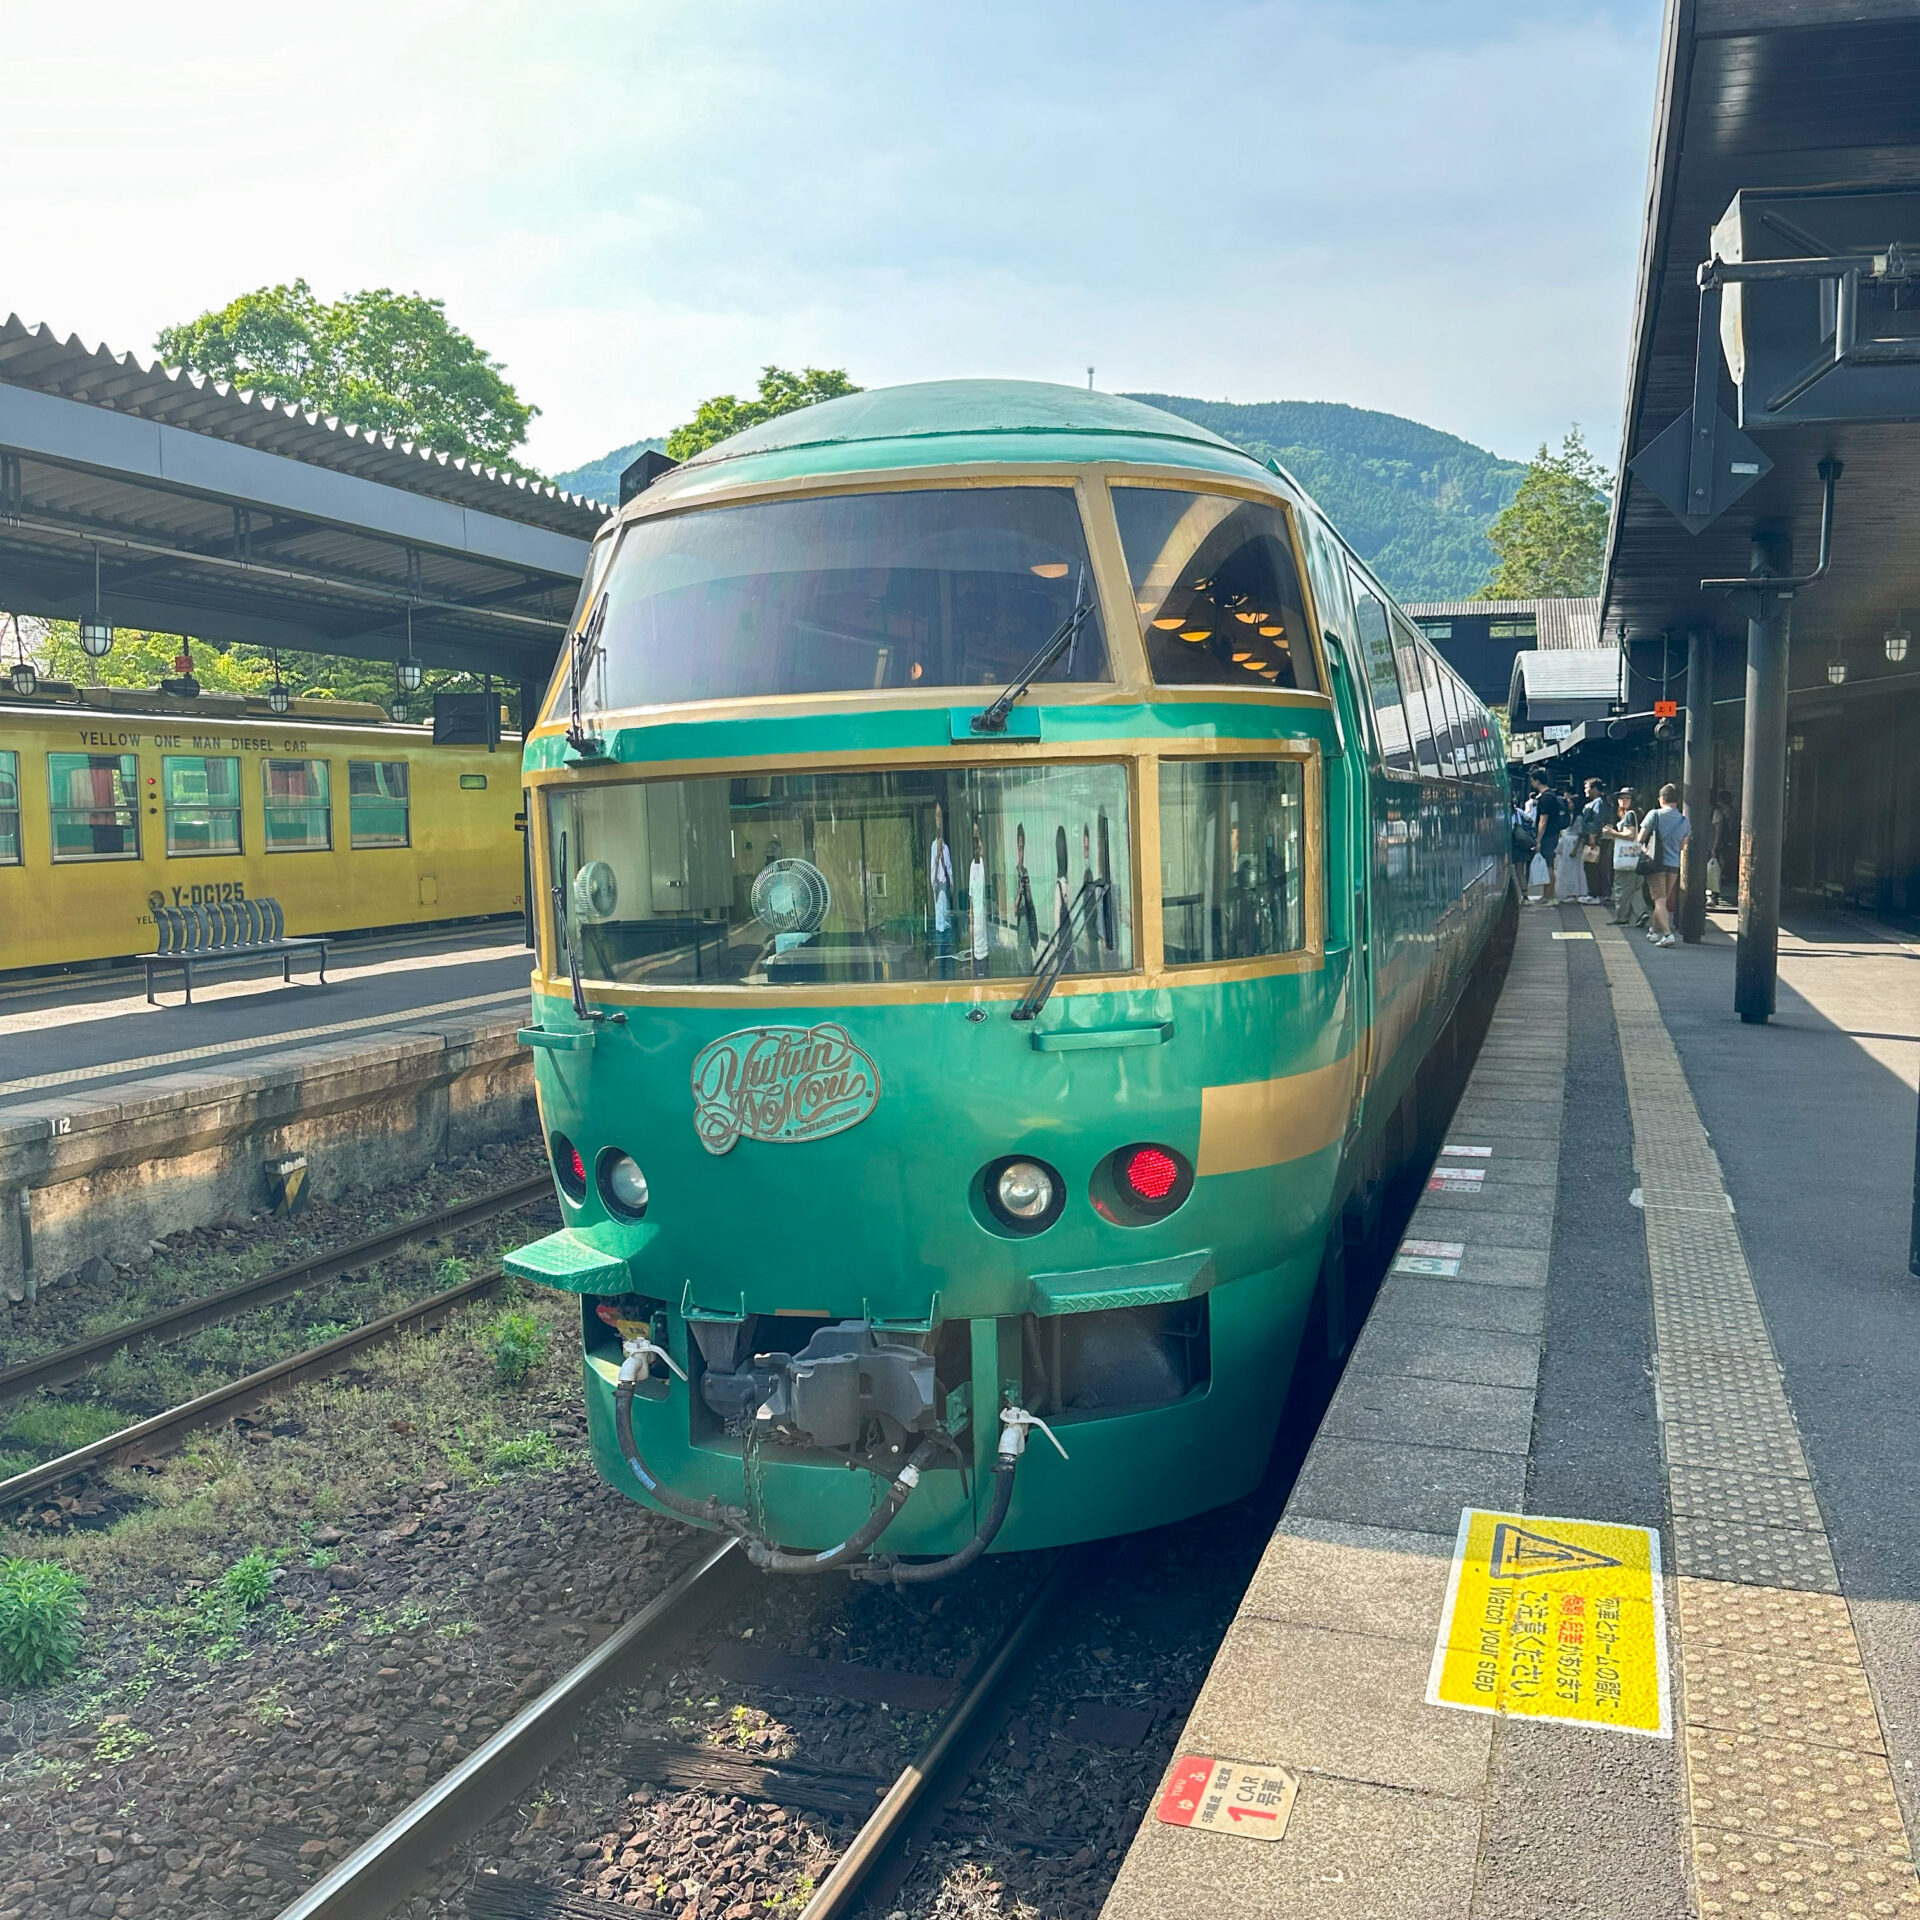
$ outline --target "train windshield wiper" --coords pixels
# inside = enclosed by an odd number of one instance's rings
[[[1032,1021],[1043,1008],[1065,970],[1079,937],[1111,892],[1112,882],[1087,878],[1070,911],[1061,920],[1038,957],[1032,985],[1011,1010],[1010,1018],[1017,1022]]]
[[[1077,577],[1073,610],[1015,680],[984,711],[973,716],[970,729],[977,734],[1004,734],[1012,707],[1056,660],[1073,645],[1080,627],[1094,613],[1094,604],[1086,594],[1084,565]]]
[[[575,752],[584,756],[598,756],[603,750],[603,743],[598,735],[588,732],[583,724],[580,701],[582,680],[599,648],[607,609],[607,595],[604,588],[584,624],[569,641],[569,672],[570,718],[566,736],[568,744]]]

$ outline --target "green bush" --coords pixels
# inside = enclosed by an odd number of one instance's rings
[[[219,1590],[223,1598],[239,1611],[253,1611],[265,1604],[272,1594],[275,1574],[274,1563],[266,1553],[255,1549],[232,1566],[220,1577]]]
[[[523,1308],[504,1311],[488,1327],[483,1336],[483,1344],[493,1364],[496,1382],[502,1387],[516,1389],[524,1385],[530,1375],[546,1358],[550,1343],[549,1331],[535,1313]]]
[[[68,1678],[78,1663],[83,1584],[65,1569],[50,1561],[13,1559],[0,1563],[0,1684],[42,1688]]]

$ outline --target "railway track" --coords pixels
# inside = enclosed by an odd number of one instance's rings
[[[190,1432],[223,1422],[277,1391],[336,1369],[345,1359],[418,1328],[435,1324],[456,1308],[497,1290],[506,1276],[496,1267],[407,1305],[324,1342],[1,1481],[0,1510],[31,1500],[105,1465],[166,1450]],[[552,1190],[545,1174],[490,1195],[411,1220],[354,1243],[278,1269],[238,1287],[192,1301],[0,1373],[0,1401],[68,1382],[119,1351],[143,1341],[163,1341],[263,1305],[391,1255],[420,1240],[429,1240],[541,1199]]]
[[[735,1541],[717,1545],[634,1618],[284,1911],[278,1920],[380,1920],[411,1897],[437,1864],[518,1800],[551,1762],[572,1747],[581,1720],[596,1702],[666,1659],[757,1581]],[[978,1661],[925,1744],[888,1787],[800,1914],[800,1920],[844,1920],[898,1886],[911,1866],[915,1843],[930,1833],[999,1726],[999,1713],[1081,1573],[1085,1548],[1061,1552],[991,1650]],[[482,1877],[465,1896],[472,1920],[537,1920],[607,1909],[529,1881]],[[890,1673],[880,1676],[893,1688],[917,1676]]]

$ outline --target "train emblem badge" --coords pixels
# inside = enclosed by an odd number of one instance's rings
[[[691,1076],[696,1134],[707,1151],[718,1156],[729,1152],[741,1137],[779,1145],[820,1139],[855,1126],[872,1112],[881,1093],[877,1066],[840,1025],[824,1024],[808,1028],[771,1026],[741,1029],[711,1042],[695,1057]]]

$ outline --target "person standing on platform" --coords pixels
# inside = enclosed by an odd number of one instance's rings
[[[1612,823],[1616,810],[1607,797],[1603,780],[1590,776],[1585,783],[1585,804],[1579,816],[1578,827],[1584,887],[1581,897],[1583,904],[1599,904],[1609,899],[1612,885],[1611,843],[1605,836],[1605,828]]]
[[[1531,777],[1534,790],[1535,830],[1534,853],[1545,863],[1546,875],[1543,891],[1538,897],[1542,903],[1553,903],[1556,896],[1555,865],[1561,835],[1569,823],[1570,810],[1564,797],[1553,787],[1544,773],[1535,772]]]
[[[1613,919],[1615,924],[1630,925],[1642,916],[1644,892],[1638,818],[1632,789],[1621,789],[1616,798],[1616,819],[1602,831],[1611,850]]]
[[[1649,862],[1649,888],[1653,904],[1648,938],[1657,946],[1668,947],[1678,944],[1672,917],[1677,894],[1682,850],[1690,835],[1690,823],[1679,807],[1680,791],[1671,782],[1660,789],[1660,807],[1649,811],[1641,825],[1640,845]]]

